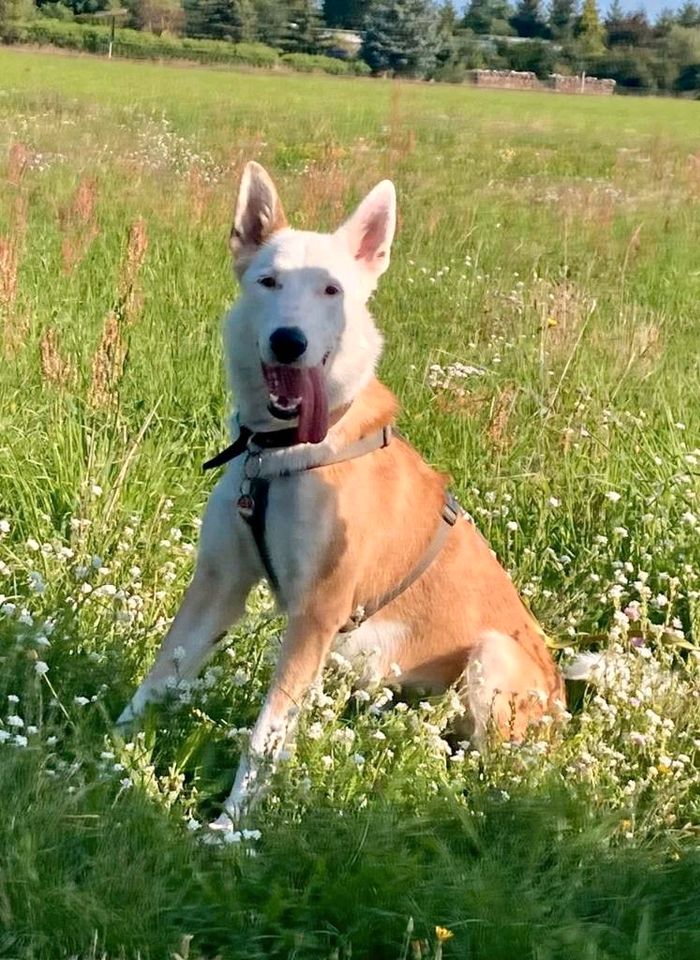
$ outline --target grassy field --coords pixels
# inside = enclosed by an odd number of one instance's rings
[[[54,57],[0,49],[0,956],[7,958],[325,958],[514,960],[690,960],[700,955],[700,546],[699,463],[700,126],[695,103],[487,92],[440,86],[232,73]],[[200,512],[212,482],[199,465],[224,443],[228,405],[221,365],[220,319],[235,293],[225,244],[238,175],[249,157],[262,161],[275,176],[295,225],[331,228],[372,183],[388,175],[397,183],[402,220],[393,262],[373,305],[387,344],[381,373],[404,403],[400,426],[433,464],[444,469],[567,662],[576,651],[594,650],[595,686],[571,685],[570,719],[559,737],[545,724],[524,747],[495,746],[486,756],[449,736],[451,698],[409,702],[381,689],[362,702],[342,661],[328,672],[325,698],[305,710],[297,747],[238,842],[220,848],[202,843],[203,827],[228,791],[241,744],[260,704],[282,628],[263,589],[251,598],[250,614],[197,686],[151,716],[131,743],[114,740],[110,725],[148,666],[191,572]]]

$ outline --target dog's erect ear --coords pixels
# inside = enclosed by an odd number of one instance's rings
[[[287,226],[287,221],[274,183],[264,168],[253,160],[246,164],[239,189],[233,224],[230,236],[230,247],[233,255],[236,272],[240,277],[247,267],[252,257],[273,233]]]
[[[396,218],[396,195],[393,183],[387,179],[375,186],[360,204],[354,213],[337,231],[337,236],[347,244],[354,259],[370,273],[374,278],[378,278],[387,268],[389,264],[390,250],[395,230]]]

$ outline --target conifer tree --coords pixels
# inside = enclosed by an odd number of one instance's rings
[[[582,51],[587,57],[594,57],[599,56],[603,53],[605,32],[599,17],[596,0],[584,0],[582,11],[578,26],[578,36]]]
[[[359,30],[363,28],[367,13],[370,6],[371,0],[323,0],[323,20],[330,27]]]
[[[529,38],[545,38],[548,33],[547,26],[541,11],[540,0],[519,0],[514,13],[510,19],[510,23],[520,37]]]
[[[570,38],[573,34],[575,26],[577,10],[576,0],[552,0],[549,15],[549,26],[552,37],[556,40],[565,40]]]
[[[438,18],[436,8],[430,0],[376,0],[369,9],[361,55],[375,73],[387,72],[415,76],[425,76],[434,68],[439,43],[437,33]]]

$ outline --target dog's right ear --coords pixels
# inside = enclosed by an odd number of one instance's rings
[[[240,186],[235,211],[234,220],[229,241],[236,272],[240,279],[258,249],[277,231],[287,226],[287,220],[274,183],[264,168],[253,160],[246,164]]]

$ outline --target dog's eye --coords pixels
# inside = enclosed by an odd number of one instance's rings
[[[340,289],[337,285],[333,284],[327,284],[323,292],[328,296],[335,296],[340,293]]]
[[[275,277],[269,275],[258,278],[258,283],[264,287],[270,289],[275,289],[278,287],[278,283]]]

